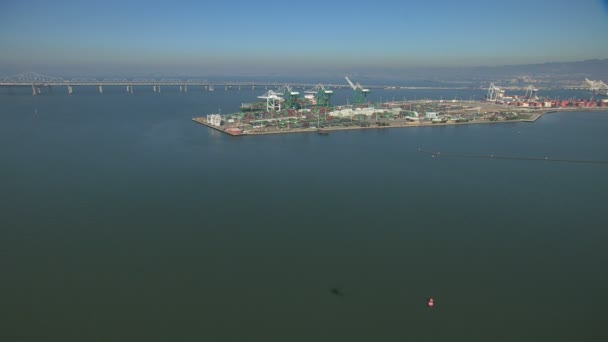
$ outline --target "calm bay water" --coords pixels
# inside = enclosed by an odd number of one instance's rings
[[[185,95],[166,88],[161,95],[139,90],[133,96],[111,88],[101,96],[92,89],[75,88],[76,93],[68,97],[62,89],[42,96],[0,90],[1,221],[0,238],[1,282],[0,341],[132,341],[136,340],[189,341],[579,341],[607,339],[608,271],[608,220],[602,215],[608,201],[607,165],[432,157],[418,152],[418,146],[434,151],[608,160],[608,112],[551,114],[532,124],[523,123],[337,132],[326,137],[310,134],[231,138],[194,123],[189,118],[212,112],[237,110],[241,102],[252,101],[262,91],[190,92]],[[374,99],[480,97],[482,91],[375,91]],[[343,103],[352,93],[338,90],[336,103]],[[438,306],[431,310],[426,307],[426,299],[433,296]],[[329,293],[336,286],[345,292],[341,297]]]

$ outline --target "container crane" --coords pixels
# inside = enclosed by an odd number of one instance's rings
[[[491,83],[488,89],[488,91],[486,99],[487,101],[494,102],[502,98],[504,94],[504,90],[503,90],[498,87],[493,83]]]
[[[534,100],[538,99],[537,95],[538,89],[535,88],[531,85],[529,85],[526,89],[525,98]]]
[[[346,75],[345,78],[351,87],[354,91],[354,104],[363,104],[367,102],[367,94],[368,94],[370,90],[369,89],[365,89],[358,83],[355,85]]]
[[[281,111],[281,101],[283,101],[283,98],[281,98],[279,93],[274,92],[273,90],[270,90],[260,96],[258,96],[258,98],[267,100],[266,101],[266,109],[268,112],[277,110]]]
[[[295,109],[299,109],[300,105],[299,107],[298,98],[299,92],[293,90],[291,86],[287,84],[282,87],[283,98],[285,99],[285,107],[288,108]],[[282,90],[277,91],[280,93],[281,91]]]
[[[318,106],[329,107],[331,106],[331,96],[333,95],[333,91],[331,90],[326,89],[322,84],[318,84],[313,88],[306,91],[305,92],[305,93],[310,94],[315,94],[316,99],[316,103]]]

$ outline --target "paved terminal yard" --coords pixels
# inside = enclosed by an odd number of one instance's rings
[[[219,116],[195,117],[193,121],[233,136],[317,132],[325,135],[330,131],[364,129],[375,129],[431,126],[517,122],[533,122],[546,113],[564,111],[597,110],[607,110],[607,108],[524,108],[486,102],[452,101],[432,101],[392,102],[359,106],[341,106],[329,108],[319,107],[314,107],[310,109],[285,109],[277,111],[244,112]]]

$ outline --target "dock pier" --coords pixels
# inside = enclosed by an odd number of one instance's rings
[[[206,118],[200,117],[194,117],[196,118],[192,118],[192,121],[208,127],[210,128],[229,135],[232,136],[236,136],[245,135],[242,133],[236,133],[235,131],[231,131],[224,129],[220,126],[216,126],[209,123],[208,123]]]
[[[382,123],[384,124],[338,126],[326,127],[310,127],[290,128],[268,127],[260,129],[255,129],[248,128],[242,125],[232,124],[225,125],[217,123],[212,124],[204,117],[196,117],[192,118],[193,121],[213,129],[231,136],[283,134],[298,133],[318,133],[321,128],[323,132],[360,130],[381,129],[401,128],[424,127],[438,127],[467,125],[490,124],[527,123],[534,123],[545,114],[565,112],[582,111],[605,111],[607,108],[570,108],[564,109],[539,110],[528,114],[531,117],[509,120],[501,120],[495,121],[484,119],[479,119],[463,122],[454,121],[444,122],[412,122],[400,119],[389,121],[391,124]],[[551,160],[554,161],[566,161],[564,160]]]

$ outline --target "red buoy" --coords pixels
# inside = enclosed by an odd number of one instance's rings
[[[428,307],[432,307],[430,308],[434,307],[434,300],[433,298],[429,298],[427,303]]]

